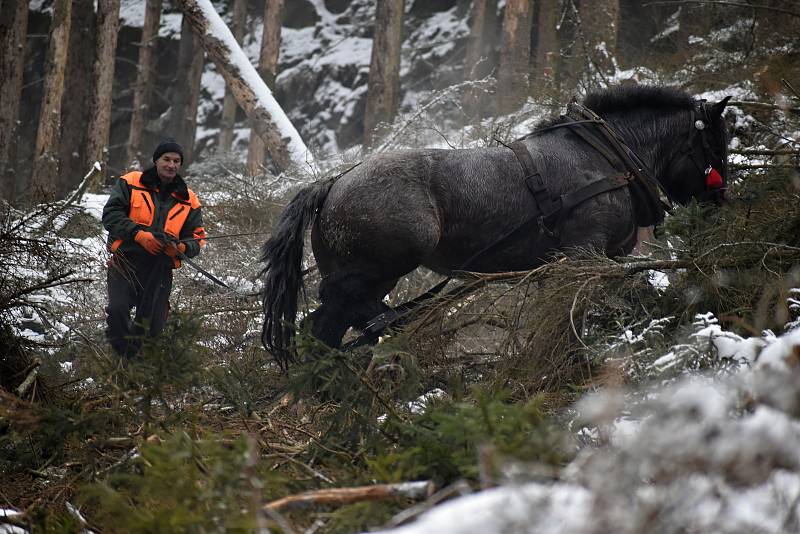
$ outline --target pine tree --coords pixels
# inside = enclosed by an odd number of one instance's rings
[[[614,67],[613,60],[616,53],[620,14],[619,0],[600,0],[589,2],[585,0],[578,5],[578,23],[576,40],[573,46],[571,72],[576,82],[582,82],[588,89],[597,86],[599,80],[604,80]]]
[[[503,26],[502,42],[498,75],[499,113],[507,113],[519,107],[526,99],[528,92],[528,80],[530,49],[530,40],[533,10],[530,0],[507,0]]]
[[[65,80],[65,89],[62,98],[62,116],[59,149],[60,171],[56,186],[56,196],[61,199],[77,186],[88,170],[85,154],[87,128],[89,117],[89,105],[92,89],[92,74],[95,45],[95,16],[93,0],[74,0],[72,6],[71,26]]]
[[[268,143],[272,160],[280,171],[291,166],[295,161],[299,163],[301,157],[310,158],[307,148],[292,124],[270,95],[261,96],[256,93],[261,87],[263,80],[256,82],[246,73],[241,73],[239,68],[231,60],[231,48],[238,45],[230,44],[219,37],[217,32],[209,32],[208,28],[212,23],[218,27],[224,25],[216,12],[205,11],[209,4],[201,5],[195,0],[175,0],[199,38],[200,43],[225,79],[226,83],[231,87],[238,103],[246,113],[258,135]]]
[[[202,70],[204,62],[204,52],[200,42],[194,33],[189,19],[184,15],[182,23],[178,62],[175,77],[171,85],[173,89],[171,99],[172,108],[169,121],[168,132],[163,132],[162,137],[173,137],[184,147],[183,166],[186,166],[192,162],[197,120],[197,113],[201,83]]]
[[[162,0],[147,0],[145,8],[145,17],[139,47],[136,84],[134,89],[133,108],[130,127],[126,163],[130,164],[136,160],[142,162],[142,145],[144,128],[148,118],[154,83],[158,30],[160,23]]]
[[[98,36],[93,74],[95,83],[89,122],[87,140],[87,156],[90,161],[99,162],[105,167],[108,156],[108,150],[111,121],[112,94],[119,21],[120,0],[98,0],[98,23],[97,28]],[[96,189],[100,184],[93,184],[92,187]]]
[[[70,31],[72,2],[68,0],[58,0],[54,3],[49,42],[43,101],[38,124],[33,167],[31,178],[31,192],[33,200],[50,201],[55,199],[55,182],[58,170],[58,140],[61,122],[61,107]]]
[[[532,80],[534,91],[537,95],[543,90],[554,89],[557,76],[557,70],[559,50],[559,44],[557,30],[559,4],[557,0],[540,0],[539,4],[538,15],[535,26],[536,47],[535,52],[535,74]]]
[[[281,36],[281,22],[284,9],[284,0],[266,0],[265,5],[262,38],[258,71],[262,78],[270,89],[274,89],[278,64]],[[247,164],[248,172],[253,175],[257,174],[265,164],[267,152],[274,153],[279,147],[269,148],[253,127],[251,132],[248,151]]]
[[[476,80],[482,78],[490,73],[493,66],[488,57],[490,55],[493,37],[495,35],[497,0],[474,0],[470,15],[470,33],[466,51],[464,67],[464,80]],[[462,107],[466,115],[470,117],[478,116],[483,111],[487,111],[484,106],[479,105],[483,95],[481,90],[467,90],[462,99]]]
[[[233,132],[238,105],[230,88],[226,86],[225,96],[224,96],[219,138],[219,147],[223,150],[230,150],[233,139]],[[247,8],[247,4],[246,0],[233,0],[232,19],[230,26],[231,31],[238,44],[241,44],[244,37]]]
[[[364,147],[371,147],[380,136],[378,129],[380,124],[392,121],[397,111],[399,96],[399,74],[404,8],[404,0],[377,0],[373,39],[364,124]]]
[[[0,108],[0,198],[13,202],[16,194],[18,178],[15,165],[20,103],[22,89],[23,73],[27,32],[28,8],[27,3],[17,0],[3,0],[0,4],[0,48],[3,52],[0,56]]]

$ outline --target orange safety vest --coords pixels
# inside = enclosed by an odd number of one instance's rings
[[[151,190],[143,186],[141,182],[142,171],[134,171],[120,177],[125,180],[131,188],[130,207],[128,216],[135,223],[148,227],[152,225],[155,212],[155,207]],[[201,205],[196,195],[192,190],[187,188],[189,197],[188,202],[177,197],[173,191],[172,195],[177,203],[168,211],[163,231],[179,240],[181,230],[189,214],[190,209],[198,209]],[[116,239],[111,246],[111,251],[115,252],[122,243],[123,239]],[[176,268],[180,266],[180,261],[175,257],[175,264]]]

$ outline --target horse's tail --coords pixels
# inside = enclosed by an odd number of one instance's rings
[[[302,284],[302,272],[301,272],[305,233],[311,225],[317,211],[322,205],[334,181],[329,179],[311,185],[300,190],[290,202],[275,225],[271,236],[263,246],[260,261],[265,264],[260,274],[263,279],[263,287],[261,293],[264,316],[262,332],[262,342],[267,349],[271,351],[281,367],[285,368],[293,359],[293,353],[289,348],[294,334],[298,297]]]

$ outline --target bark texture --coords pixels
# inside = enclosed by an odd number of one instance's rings
[[[137,76],[134,91],[133,105],[126,158],[129,165],[136,161],[141,163],[145,161],[142,144],[145,125],[149,117],[150,106],[154,84],[158,31],[160,23],[162,0],[147,0],[145,8],[145,15],[141,39],[139,45],[139,53],[137,67]]]
[[[171,110],[167,130],[159,133],[160,139],[172,137],[184,147],[183,164],[184,168],[192,162],[195,136],[197,111],[204,58],[203,49],[190,20],[184,13],[182,24],[176,74],[171,83]]]
[[[95,23],[94,0],[73,0],[72,4],[71,25],[64,94],[62,98],[62,115],[59,156],[60,162],[60,177],[56,184],[56,196],[63,199],[69,191],[77,187],[90,166],[86,161],[86,138],[89,115],[89,105],[92,93],[92,73],[96,42],[95,35]]]
[[[175,0],[177,4],[191,23],[196,34],[201,36],[201,43],[232,90],[238,103],[242,107],[254,126],[258,135],[265,141],[267,145],[276,147],[275,151],[270,153],[272,158],[279,170],[287,169],[293,162],[289,147],[290,137],[281,137],[281,132],[276,121],[281,118],[273,118],[270,113],[261,103],[258,96],[248,82],[241,74],[229,58],[230,51],[227,45],[206,32],[209,23],[203,11],[196,0]],[[305,146],[298,146],[298,149],[303,150]]]
[[[528,93],[528,79],[530,52],[531,30],[533,8],[531,0],[508,0],[506,4],[503,28],[498,77],[498,101],[500,113],[508,113],[519,107],[526,100]]]
[[[98,6],[97,45],[93,72],[94,86],[87,138],[87,158],[89,162],[100,162],[104,170],[107,162],[111,115],[116,50],[119,25],[119,16],[120,0],[98,0]],[[104,184],[95,183],[90,185],[91,190],[97,190]]]
[[[0,126],[0,198],[13,202],[16,195],[18,176],[16,170],[16,149],[19,121],[19,113],[25,55],[25,44],[27,36],[28,7],[26,2],[19,0],[1,0],[0,5],[0,54]]]
[[[266,0],[265,4],[264,21],[258,71],[260,75],[269,88],[274,91],[278,64],[281,36],[281,23],[285,0]],[[261,172],[265,164],[268,154],[280,150],[280,146],[267,147],[264,141],[256,132],[256,128],[252,128],[249,143],[247,164],[248,172],[253,175]]]
[[[578,80],[585,85],[587,89],[595,87],[599,81],[605,81],[606,77],[613,69],[613,58],[616,53],[620,13],[619,0],[582,0],[578,8],[579,14],[578,37],[576,41],[573,53],[573,60],[575,65],[572,69]]]
[[[479,64],[484,56],[484,35],[487,24],[487,11],[490,7],[491,2],[488,0],[474,0],[472,4],[472,8],[470,16],[470,32],[465,55],[465,74],[464,78],[468,80],[476,79],[480,77],[478,71]]]
[[[492,49],[496,39],[497,15],[496,17],[497,0],[473,0],[470,16],[470,33],[465,54],[464,73],[464,80],[478,80],[490,74],[494,67],[492,59]],[[481,116],[488,111],[482,103],[486,97],[486,93],[483,89],[472,88],[465,91],[461,100],[463,111],[468,118],[473,119]]]
[[[396,113],[399,99],[399,74],[404,8],[404,0],[377,0],[375,24],[372,47],[364,125],[364,147],[371,147],[382,135],[380,124],[392,122]]]
[[[235,98],[230,88],[226,86],[225,97],[224,95],[219,140],[219,145],[222,150],[230,150],[233,139],[233,131],[235,124],[237,105]],[[246,0],[234,0],[233,4],[232,17],[230,28],[233,35],[237,42],[241,45],[245,32],[245,28],[247,9],[247,4]]]
[[[55,199],[56,179],[59,168],[58,161],[58,137],[60,133],[61,117],[61,107],[69,41],[72,0],[56,0],[53,7],[53,17],[50,31],[44,85],[43,101],[38,125],[33,166],[31,178],[31,193],[33,201],[51,201]]]
[[[559,43],[557,31],[559,12],[559,0],[540,0],[538,16],[534,30],[536,38],[535,67],[535,74],[533,78],[533,88],[536,93],[543,91],[551,91],[556,89],[557,70],[559,51]]]

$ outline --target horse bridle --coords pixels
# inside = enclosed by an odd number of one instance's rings
[[[721,168],[722,160],[714,154],[709,141],[709,129],[711,122],[705,100],[696,100],[692,112],[691,127],[686,140],[684,144],[670,163],[667,168],[675,165],[685,159],[689,159],[694,167],[704,176],[706,189],[705,193],[701,196],[701,200],[713,201],[721,205],[725,200],[726,189],[723,178],[715,163]],[[699,135],[701,140],[700,151],[695,149],[695,138]]]

